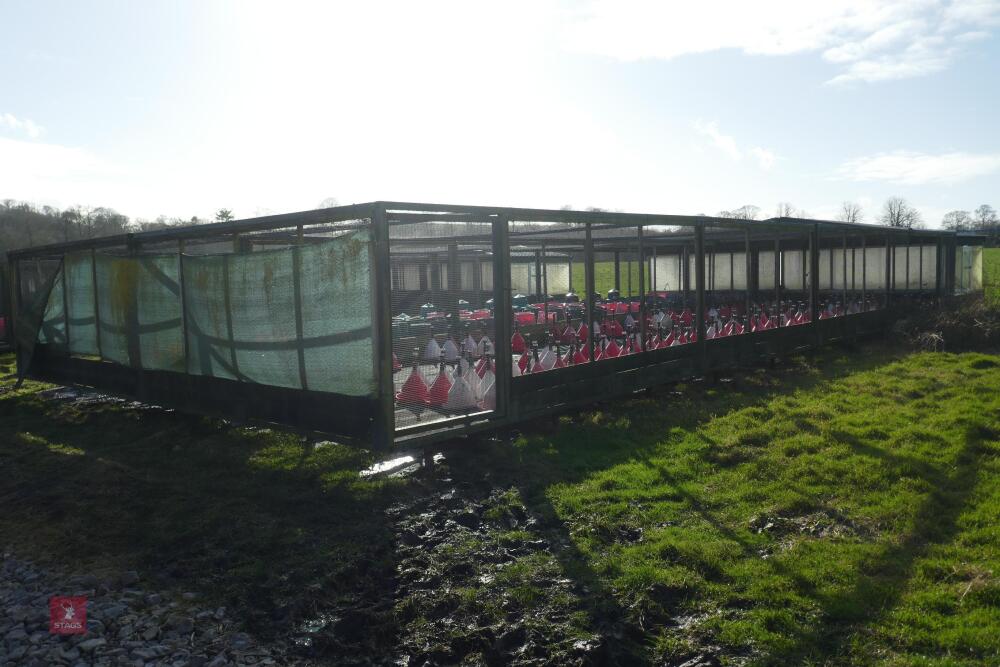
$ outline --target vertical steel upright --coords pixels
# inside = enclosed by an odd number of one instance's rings
[[[585,292],[585,309],[588,352],[587,359],[594,362],[595,350],[595,337],[593,329],[594,317],[595,268],[593,240],[591,223],[587,222],[585,226]]]
[[[861,305],[860,312],[867,312],[867,249],[866,236],[862,232],[861,239],[862,270],[861,281]]]
[[[646,272],[643,226],[639,225],[637,229],[638,255],[638,259],[637,263],[639,272],[638,277],[638,288],[640,300],[639,305],[639,318],[640,322],[639,333],[639,349],[644,351],[647,331],[646,312],[646,299],[645,276]],[[631,304],[629,308],[631,311]]]
[[[894,282],[892,255],[893,251],[891,244],[891,235],[887,233],[885,239],[886,248],[885,263],[885,283],[884,298],[885,300],[884,307],[888,307],[890,303],[892,291],[892,286]]]
[[[696,344],[698,349],[698,362],[700,370],[706,370],[706,337],[705,314],[705,260],[704,237],[704,226],[700,222],[695,228],[695,260],[696,316],[695,314],[697,338]]]
[[[817,333],[817,343],[820,342],[818,325],[819,317],[819,282],[818,278],[820,261],[820,240],[818,224],[814,224],[809,236],[809,284],[809,293],[810,325],[814,327]],[[832,271],[830,278],[832,288]]]
[[[373,353],[378,405],[373,431],[373,445],[376,450],[384,451],[391,448],[394,440],[395,418],[394,387],[393,383],[391,291],[390,256],[390,240],[389,227],[384,203],[376,202],[371,212],[372,242],[374,258],[372,269],[374,299],[373,320]]]
[[[745,269],[745,316],[744,333],[750,334],[750,320],[752,313],[752,301],[753,293],[752,289],[753,275],[753,266],[751,249],[750,230],[745,228],[744,233]]]
[[[296,229],[296,245],[292,248],[293,282],[294,313],[296,336],[296,350],[300,385],[303,390],[308,390],[308,376],[305,358],[305,351],[303,335],[304,329],[302,306],[301,267],[301,256],[304,239],[303,225],[299,224]],[[391,290],[391,282],[387,280],[389,288]]]
[[[844,232],[842,242],[842,250],[842,302],[841,306],[842,310],[842,315],[847,316],[848,301],[847,282],[847,234]],[[852,289],[853,287],[853,277],[852,279]],[[831,280],[831,289],[833,286]],[[853,264],[852,266],[852,273],[853,271]]]
[[[183,358],[185,373],[190,373],[190,366],[189,362],[190,358],[190,342],[188,338],[188,318],[186,288],[184,274],[184,262],[185,240],[181,237],[178,241],[178,280],[179,296],[181,315],[181,327]]]
[[[66,254],[63,254],[60,263],[60,268],[63,297],[63,318],[65,327],[64,331],[67,355],[71,349],[70,325],[69,316],[69,299],[67,273],[66,258]]]
[[[104,358],[101,337],[100,310],[100,305],[97,275],[97,256],[96,249],[91,248],[91,274],[93,289],[93,303],[95,319],[95,341],[98,357]]]
[[[512,370],[510,347],[512,334],[511,320],[512,314],[512,295],[510,279],[509,219],[500,215],[492,224],[492,232],[494,324],[494,334],[496,405],[495,410],[498,415],[505,415],[509,412]]]

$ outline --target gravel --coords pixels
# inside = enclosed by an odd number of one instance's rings
[[[237,665],[274,665],[301,664],[301,660],[287,656],[284,644],[263,645],[241,630],[238,620],[228,616],[224,608],[200,606],[200,596],[192,592],[176,595],[168,592],[144,590],[141,572],[128,571],[114,577],[99,577],[88,573],[71,575],[41,568],[4,550],[0,563],[0,666],[42,666],[142,667],[157,665],[173,667],[225,667]],[[53,596],[86,596],[87,634],[59,635],[49,633],[49,599]]]

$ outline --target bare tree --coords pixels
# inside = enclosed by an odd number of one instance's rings
[[[782,218],[783,217],[791,218],[798,217],[802,217],[799,211],[789,202],[780,202],[777,206],[776,213],[776,217]]]
[[[339,202],[337,198],[333,197],[326,197],[321,201],[317,207],[319,209],[331,208],[339,206]]]
[[[945,214],[942,219],[942,225],[944,229],[957,231],[970,229],[972,225],[972,217],[967,210],[954,210]]]
[[[879,220],[882,224],[890,227],[905,228],[919,227],[922,222],[922,218],[919,212],[904,199],[900,197],[889,197],[883,206],[883,210]]]
[[[837,215],[837,219],[844,222],[853,223],[859,223],[863,222],[863,210],[861,206],[855,202],[843,201],[840,210]]]
[[[977,229],[987,229],[998,224],[1000,220],[995,209],[991,206],[987,204],[983,204],[976,208],[972,215],[972,220],[973,226]]]
[[[748,204],[735,209],[732,213],[736,219],[751,221],[757,219],[760,213],[760,208],[754,205]]]

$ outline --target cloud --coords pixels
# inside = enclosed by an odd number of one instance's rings
[[[36,139],[42,134],[43,128],[29,119],[20,119],[9,113],[4,113],[0,115],[0,127],[4,127],[16,131],[24,132],[29,138]]]
[[[772,151],[761,147],[754,147],[750,149],[750,153],[756,158],[760,166],[764,170],[769,170],[776,161],[777,157]]]
[[[0,198],[10,198],[62,206],[78,204],[119,206],[127,197],[129,186],[121,181],[129,172],[116,166],[84,149],[34,141],[18,140],[0,137]]]
[[[976,154],[961,152],[954,152],[935,155],[909,151],[896,151],[857,158],[844,163],[837,169],[837,178],[855,181],[879,181],[907,185],[919,185],[935,183],[955,183],[1000,171],[1000,154]]]
[[[824,60],[843,69],[827,83],[871,82],[920,76],[945,69],[972,43],[988,36],[987,28],[1000,25],[1000,0],[844,0],[825,2],[803,2],[799,0],[763,0],[751,3],[744,0],[707,0],[697,3],[670,3],[653,0],[592,0],[563,33],[563,43],[568,49],[628,61],[647,59],[671,59],[686,55],[731,49],[754,55],[785,55],[820,52]]]
[[[720,131],[716,122],[698,119],[693,123],[695,131],[708,138],[711,144],[727,155],[731,160],[740,161],[744,156],[744,151],[740,149],[735,138]],[[758,163],[761,169],[768,170],[773,166],[778,157],[773,151],[759,146],[754,146],[747,151]]]
[[[697,132],[707,137],[711,140],[712,144],[721,150],[734,160],[740,160],[742,157],[742,153],[739,149],[734,138],[728,135],[722,134],[718,129],[716,121],[703,121],[699,119],[695,121],[694,126]]]

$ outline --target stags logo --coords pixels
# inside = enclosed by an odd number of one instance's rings
[[[50,632],[54,634],[84,634],[86,630],[86,597],[52,597],[49,602],[50,612]]]

